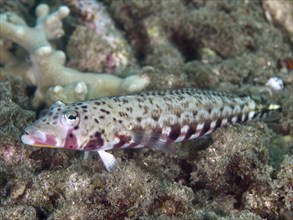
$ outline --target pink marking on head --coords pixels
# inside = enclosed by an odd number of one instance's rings
[[[46,144],[47,144],[51,146],[56,146],[57,142],[56,137],[53,135],[45,134],[46,138],[46,142],[45,140]]]
[[[66,137],[66,139],[63,147],[65,148],[72,149],[77,149],[78,147],[77,140],[76,136],[72,133],[72,129],[70,130],[68,130]]]

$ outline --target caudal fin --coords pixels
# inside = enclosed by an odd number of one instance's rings
[[[282,109],[281,105],[275,104],[269,104],[267,105],[259,105],[256,107],[256,111],[254,117],[252,118],[256,119],[261,118],[261,119],[270,120],[275,120],[277,115],[276,116],[276,112],[281,112],[282,110]]]

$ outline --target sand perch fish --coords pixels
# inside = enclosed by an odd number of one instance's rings
[[[123,148],[138,148],[146,146],[163,151],[169,151],[171,144],[193,139],[209,134],[219,127],[229,123],[242,123],[258,117],[262,117],[271,111],[280,110],[280,106],[275,104],[265,105],[260,104],[253,98],[248,96],[244,97],[236,97],[225,93],[205,91],[189,88],[184,89],[145,92],[133,95],[99,98],[100,99],[68,104],[58,101],[51,107],[48,113],[26,128],[25,133],[21,137],[22,142],[28,145],[46,147],[63,148],[86,151],[97,151],[102,159],[103,163],[108,171],[112,169],[115,164],[115,157],[111,154],[104,151],[108,150]]]

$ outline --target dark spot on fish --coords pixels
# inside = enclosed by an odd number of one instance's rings
[[[83,112],[85,113],[89,112],[85,109],[83,109]]]
[[[239,123],[243,122],[242,121],[242,114],[239,114],[237,117],[237,118],[236,122]]]
[[[79,110],[79,107],[76,107],[73,109],[78,110]]]
[[[119,123],[121,124],[123,121],[122,120],[118,120]]]
[[[198,113],[198,111],[194,111],[193,114],[194,118]]]
[[[93,103],[97,105],[99,106],[101,103],[97,101]]]
[[[151,104],[153,104],[153,102],[151,98],[149,98],[150,105]]]
[[[95,117],[94,121],[98,124],[99,124],[99,122]]]
[[[148,113],[148,109],[147,106],[142,107],[144,108],[144,110],[143,114],[147,114]]]
[[[180,95],[176,98],[180,101],[184,99],[184,96]]]
[[[61,111],[61,108],[59,107],[55,110],[60,111]]]
[[[137,100],[139,103],[143,103],[144,101],[145,100],[141,98],[137,98]]]
[[[138,117],[135,119],[139,122],[141,122],[142,118],[143,117]]]
[[[70,138],[73,138],[74,136],[71,132],[69,135]]]
[[[216,124],[214,129],[215,131],[215,129],[220,127],[222,123],[222,118],[219,118],[216,122]]]
[[[127,107],[126,110],[130,112],[131,114],[133,110],[131,107]]]
[[[229,123],[230,122],[231,124],[233,116],[233,115],[229,115],[227,119]]]
[[[101,101],[101,102],[104,106],[106,103],[105,101]]]
[[[78,125],[74,127],[75,130],[79,129],[79,126]]]
[[[156,114],[152,114],[152,118],[153,120],[158,121],[159,117],[160,116]]]
[[[104,116],[102,115],[98,117],[101,119],[104,119]]]
[[[110,112],[104,109],[101,109],[99,110],[107,114],[110,114]]]
[[[41,122],[46,122],[48,120],[45,118],[41,120],[43,121]]]
[[[115,123],[117,119],[114,117],[113,116],[113,120]]]
[[[193,95],[192,92],[188,91],[185,91],[185,93],[189,95]]]
[[[96,131],[94,135],[96,137],[101,137],[101,133],[97,131]]]
[[[84,105],[82,104],[84,103],[81,102],[77,103],[77,105]]]
[[[49,112],[48,115],[48,116],[52,116],[53,114],[53,112]]]
[[[211,122],[210,121],[206,121],[204,124],[204,125],[201,131],[199,136],[203,136],[208,130],[209,132]]]
[[[93,106],[93,109],[96,110],[98,108],[95,106]]]
[[[196,130],[196,126],[198,125],[193,124],[191,125],[190,125],[185,135],[185,136],[184,140],[188,140],[194,133],[195,135]]]
[[[171,131],[169,135],[168,136],[171,140],[175,141],[180,135],[181,131],[181,127],[178,125],[173,126],[171,127]]]
[[[118,113],[120,117],[128,117],[128,114],[124,112],[120,112]]]
[[[84,109],[85,109],[89,106],[84,105],[82,106],[80,107]]]
[[[88,116],[84,116],[84,119],[87,120],[88,118]]]
[[[168,101],[168,98],[167,97],[163,97],[164,102],[165,101]]]

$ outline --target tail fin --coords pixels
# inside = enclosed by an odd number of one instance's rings
[[[277,112],[281,112],[282,110],[282,109],[281,105],[275,104],[269,104],[267,105],[258,105],[256,106],[256,110],[255,114],[253,118],[256,119],[260,119],[264,120],[268,122],[269,121],[274,121],[278,119],[278,114],[275,113]]]
[[[256,102],[255,115],[252,117],[255,119],[259,118],[269,120],[275,120],[276,118],[276,112],[281,112],[282,110],[282,109],[281,105],[277,104],[271,104],[267,98],[264,94],[257,94],[250,97]]]

